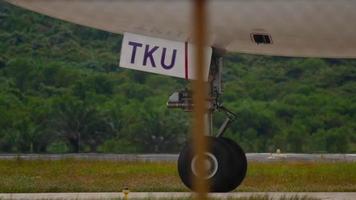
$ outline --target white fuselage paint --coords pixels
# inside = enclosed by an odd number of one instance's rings
[[[355,58],[356,58],[356,0],[209,0],[209,31],[210,45],[219,48],[229,51],[256,54],[305,57]],[[118,0],[7,0],[16,5],[57,18],[83,25],[92,27],[116,33],[128,32],[182,42],[191,41],[192,35],[191,26],[192,22],[191,1],[185,0],[134,1]],[[271,35],[274,44],[257,44],[251,40],[251,33],[265,33]]]
[[[180,42],[150,37],[129,33],[125,33],[123,38],[120,62],[120,66],[125,68],[170,76],[188,79],[197,79],[194,66],[196,61],[195,58],[195,50],[194,46],[185,42]],[[210,47],[205,48],[204,64],[205,68],[204,73],[204,79],[208,81],[209,70],[212,54],[212,48]]]

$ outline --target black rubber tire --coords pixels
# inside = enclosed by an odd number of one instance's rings
[[[230,151],[232,151],[233,159],[234,164],[230,164],[229,174],[230,172],[231,178],[229,184],[229,190],[231,191],[238,187],[241,184],[245,177],[247,172],[248,165],[246,155],[242,148],[234,141],[228,138],[218,138],[221,140],[230,148]]]
[[[206,180],[209,182],[210,187],[209,192],[228,192],[232,190],[232,184],[231,170],[235,167],[233,155],[233,151],[230,145],[227,145],[226,141],[217,138],[211,137],[206,137],[210,148],[208,152],[215,156],[215,157],[218,162],[218,167],[217,171],[214,176]],[[194,157],[193,153],[193,149],[191,144],[187,144],[183,149],[180,154],[178,160],[178,169],[179,175],[182,181],[189,189],[194,190],[193,185],[193,180],[195,176],[192,170],[191,164]]]

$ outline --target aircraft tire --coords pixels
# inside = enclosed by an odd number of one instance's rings
[[[210,148],[205,154],[206,163],[209,163],[207,171],[207,175],[206,179],[209,184],[209,192],[228,192],[236,188],[237,181],[234,179],[238,178],[236,174],[237,163],[234,158],[237,151],[234,145],[232,145],[224,139],[212,137],[207,137]],[[197,174],[195,167],[196,157],[193,153],[193,146],[189,142],[183,149],[180,154],[178,160],[178,169],[179,175],[183,183],[190,189],[194,191],[193,185],[193,181]]]
[[[230,187],[230,191],[234,190],[236,188],[241,184],[245,177],[247,172],[247,167],[248,167],[246,155],[242,148],[234,141],[228,138],[218,138],[221,140],[226,143],[227,147],[228,145],[231,151],[232,151],[233,159],[234,164],[231,165],[230,172],[231,177],[229,185]]]

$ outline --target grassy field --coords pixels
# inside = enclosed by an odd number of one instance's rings
[[[132,162],[98,161],[69,160],[51,161],[28,161],[20,160],[6,161],[2,160],[0,163],[0,192],[4,193],[11,192],[117,192],[127,187],[132,191],[158,191],[162,192],[167,191],[188,191],[181,182],[177,174],[175,163],[154,163]],[[294,192],[321,191],[356,192],[356,163],[311,163],[289,162],[279,162],[277,163],[250,163],[248,173],[243,185],[239,187],[238,191],[285,191]]]

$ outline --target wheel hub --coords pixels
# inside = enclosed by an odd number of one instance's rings
[[[204,179],[206,179],[206,180],[211,178],[217,173],[218,169],[218,162],[216,158],[213,154],[207,152],[205,153],[204,154],[203,162],[204,164]],[[197,163],[198,157],[196,154],[193,159],[191,163],[191,169],[194,175],[198,177],[199,173],[197,169]]]

